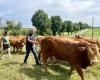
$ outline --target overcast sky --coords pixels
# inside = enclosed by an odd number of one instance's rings
[[[91,20],[93,16],[94,18],[94,26],[100,26],[100,0],[0,0],[0,17],[2,17],[2,22],[5,22],[3,21],[10,19],[8,20],[12,19],[16,21],[20,21],[23,25],[23,26],[27,27],[31,27],[32,25],[31,20],[32,16],[35,12],[35,11],[39,9],[43,9],[46,12],[46,14],[47,12],[49,17],[55,15],[59,15],[64,20],[70,20],[74,22],[77,22],[82,21],[88,23],[90,26],[91,24]]]

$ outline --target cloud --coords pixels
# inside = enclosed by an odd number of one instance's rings
[[[54,15],[58,15],[62,17],[65,21],[65,19],[75,21],[73,22],[77,22],[81,20],[81,21],[85,21],[90,24],[91,22],[91,18],[92,16],[97,17],[99,16],[100,12],[100,4],[99,6],[100,1],[98,0],[59,0],[61,1],[57,0],[8,0],[10,1],[4,0],[0,0],[0,16],[1,16],[7,19],[13,19],[21,21],[24,24],[22,25],[29,26],[27,25],[31,26],[31,21],[30,21],[32,16],[35,12],[35,11],[39,9],[43,9],[44,11],[48,13],[49,17]],[[99,19],[95,18],[98,19],[95,21],[99,22]],[[100,26],[100,24],[96,25],[99,26]]]

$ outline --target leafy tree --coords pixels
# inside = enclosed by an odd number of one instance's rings
[[[87,28],[91,27],[87,24],[85,23],[82,25],[84,25],[84,29]]]
[[[54,35],[58,34],[56,33],[61,34],[60,30],[62,26],[62,21],[60,16],[52,16],[51,19],[51,28],[53,35]]]
[[[80,29],[80,25],[79,27],[78,23],[73,23],[73,31],[79,31]]]
[[[70,31],[72,34],[73,30],[72,21],[67,21],[67,26],[66,31],[68,32],[68,36]]]
[[[80,30],[84,29],[84,26],[82,22],[77,23],[79,24],[80,28]]]
[[[19,21],[15,27],[14,26],[15,30],[20,30],[22,27],[21,21],[20,23]]]
[[[5,22],[7,23],[6,24],[5,29],[14,31],[15,23],[13,20],[9,20]]]
[[[62,24],[62,26],[60,30],[61,33],[65,32],[67,27],[67,21],[64,21]]]
[[[20,33],[19,34],[23,35],[27,35],[28,34],[28,30],[24,28],[22,28],[21,30],[20,28]]]
[[[8,20],[7,22],[6,20],[6,24],[4,28],[4,29],[9,30],[10,34],[13,35],[17,35],[21,34],[21,31],[20,31],[22,27],[22,26],[21,22],[15,23],[14,20]]]
[[[48,18],[48,14],[43,11],[44,10],[39,9],[39,10],[35,12],[35,13],[32,17],[31,22],[32,20],[33,27],[34,25],[37,29],[38,34],[43,35],[46,33],[46,29],[50,27],[48,24],[50,23],[50,20]]]
[[[51,35],[52,35],[51,24],[51,20],[49,18],[48,20],[47,24],[48,22],[46,29],[46,33],[44,34]]]

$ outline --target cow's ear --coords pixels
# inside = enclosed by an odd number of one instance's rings
[[[78,50],[82,52],[84,52],[86,49],[86,47],[78,47]]]

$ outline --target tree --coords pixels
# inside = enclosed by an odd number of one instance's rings
[[[87,24],[85,23],[82,25],[84,25],[84,29],[87,28],[91,27]]]
[[[72,21],[67,21],[67,26],[66,31],[68,32],[68,36],[70,31],[72,35],[73,30]]]
[[[14,27],[14,29],[12,35],[18,35],[23,34],[21,32],[22,26],[21,22],[18,22]]]
[[[20,30],[22,27],[21,21],[20,23],[19,21],[15,27],[14,26],[15,30]]]
[[[46,28],[46,32],[44,32],[48,35],[52,35],[51,24],[51,20],[49,18],[48,20],[47,24],[48,23]]]
[[[79,24],[80,28],[80,30],[84,29],[84,26],[82,22],[77,23]]]
[[[21,36],[22,35],[27,35],[28,34],[28,30],[24,28],[22,29],[20,29]]]
[[[7,22],[6,20],[6,24],[4,28],[4,29],[9,30],[10,34],[13,35],[17,35],[21,34],[21,30],[22,26],[21,22],[15,23],[14,20],[8,20]]]
[[[32,20],[33,27],[34,25],[37,29],[38,34],[43,35],[46,33],[46,29],[51,27],[48,25],[50,22],[50,20],[48,18],[48,14],[43,11],[44,10],[39,9],[39,10],[35,12],[35,13],[32,17],[31,22]]]
[[[60,30],[61,33],[62,31],[62,33],[66,31],[67,25],[67,21],[64,21],[62,24],[62,26]]]
[[[51,19],[51,29],[54,36],[58,33],[59,34],[61,34],[60,30],[62,26],[62,21],[60,16],[52,16]]]
[[[6,23],[5,29],[9,30],[14,31],[15,23],[13,20],[7,20]]]
[[[78,23],[73,23],[73,31],[79,31],[80,29],[80,25],[79,27]]]

